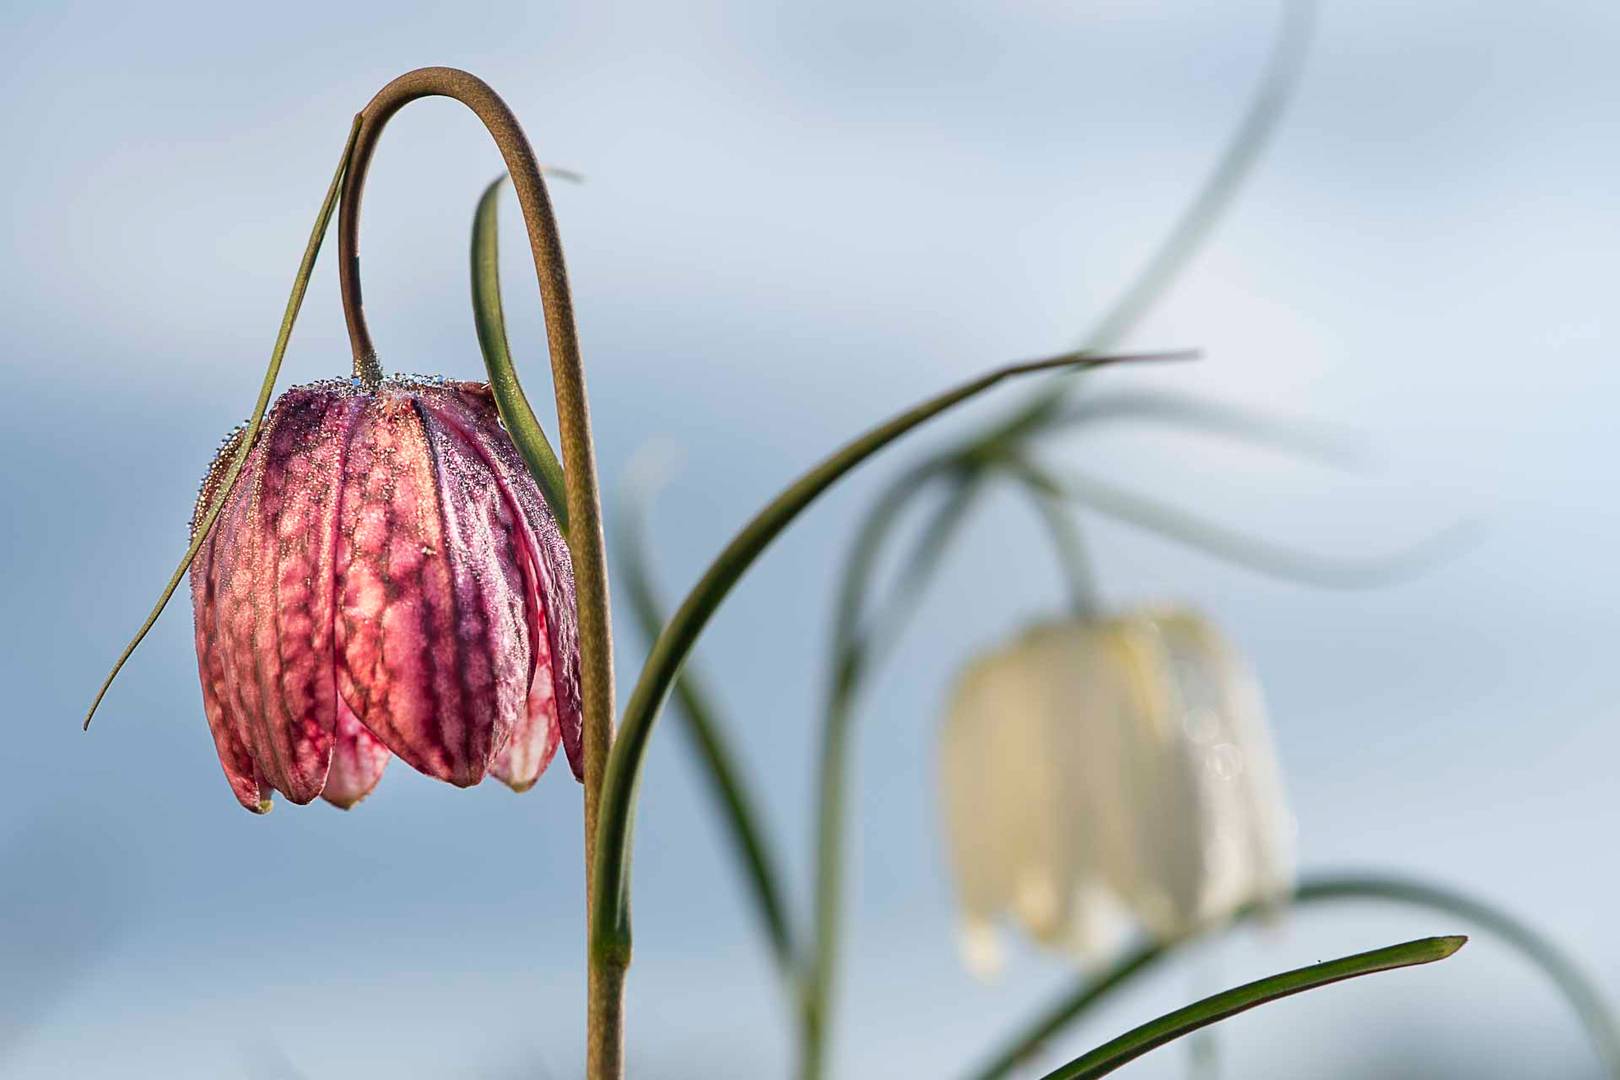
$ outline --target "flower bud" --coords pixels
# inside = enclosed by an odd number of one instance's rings
[[[272,789],[301,805],[319,796],[347,809],[372,791],[391,755],[437,779],[469,787],[490,772],[519,791],[533,785],[561,743],[577,776],[581,775],[579,662],[572,565],[554,517],[500,421],[487,385],[399,377],[370,388],[337,379],[291,389],[275,403],[190,571],[204,707],[224,770],[239,801],[251,811],[268,811]],[[240,431],[226,441],[203,483],[193,524],[205,513],[240,444]]]

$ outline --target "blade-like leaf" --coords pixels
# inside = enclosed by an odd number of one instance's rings
[[[569,524],[563,468],[524,393],[511,357],[500,293],[498,257],[498,201],[505,174],[488,185],[479,201],[475,214],[470,249],[471,291],[477,337],[499,414],[565,535]]]
[[[144,622],[119,656],[87,711],[82,725],[87,730],[97,709],[122,668],[160,616],[205,540],[255,441],[275,387],[283,357],[310,280],[324,236],[337,203],[343,178],[360,128],[361,118],[356,115],[338,166],[319,211],[300,264],[253,411],[236,455],[218,487],[212,504],[198,523],[188,549]]]
[[[1443,913],[1484,929],[1546,975],[1583,1024],[1607,1076],[1620,1080],[1620,1022],[1601,989],[1550,941],[1502,909],[1455,890],[1406,877],[1361,873],[1311,876],[1299,882],[1287,904],[1293,908],[1348,901],[1390,902]],[[970,1076],[974,1080],[999,1080],[1011,1074],[1041,1047],[1090,1012],[1091,1007],[1174,955],[1183,945],[1204,935],[1144,943],[1120,958],[1106,971],[1083,979],[1036,1016]],[[1276,902],[1250,904],[1234,914],[1227,923],[1210,930],[1219,931],[1249,920],[1276,916]]]
[[[777,856],[762,829],[763,816],[738,764],[710,692],[688,665],[678,676],[673,690],[679,716],[684,720],[731,843],[733,854],[745,877],[780,974],[787,979],[795,978],[796,955]],[[665,623],[664,609],[654,585],[647,542],[647,506],[653,496],[648,483],[627,486],[613,535],[617,540],[617,562],[632,613],[650,645]]]
[[[1026,461],[1028,480],[1057,497],[1067,499],[1094,511],[1157,534],[1255,572],[1323,588],[1356,589],[1380,587],[1414,577],[1466,549],[1477,540],[1481,527],[1477,521],[1465,520],[1446,527],[1407,549],[1384,555],[1362,558],[1334,558],[1280,545],[1195,516],[1170,505],[1073,470],[1057,476]]]
[[[1043,1080],[1094,1080],[1171,1041],[1242,1012],[1279,999],[1357,977],[1448,959],[1468,941],[1464,936],[1426,938],[1289,971],[1260,980],[1205,998],[1140,1026],[1047,1074]]]
[[[715,611],[760,554],[799,514],[841,478],[901,436],[1011,377],[1065,367],[1093,367],[1125,360],[1187,359],[1190,353],[1103,357],[1081,353],[1003,367],[918,405],[855,439],[798,479],[761,510],[718,555],[676,611],[653,646],[629,700],[607,764],[598,818],[592,948],[629,957],[628,868],[629,831],[636,784],[653,725],[684,660]]]

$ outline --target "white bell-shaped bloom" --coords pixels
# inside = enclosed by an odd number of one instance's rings
[[[1065,950],[1084,963],[1100,963],[1113,953],[1134,922],[1156,937],[1172,938],[1224,917],[1249,902],[1281,899],[1293,884],[1292,821],[1287,809],[1257,685],[1243,663],[1206,620],[1190,612],[1164,610],[1039,625],[1008,646],[973,662],[957,681],[943,733],[941,761],[947,840],[964,914],[963,955],[973,970],[988,974],[1000,963],[997,920],[1008,916],[1043,944]]]

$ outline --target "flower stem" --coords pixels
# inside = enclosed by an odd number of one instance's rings
[[[360,202],[367,169],[383,126],[403,106],[422,97],[445,96],[462,102],[483,122],[505,160],[524,219],[540,289],[551,362],[565,478],[568,539],[575,578],[580,635],[583,723],[586,904],[592,910],[596,817],[613,735],[613,688],[608,586],[599,490],[584,376],[560,238],[537,160],[512,111],[491,88],[471,74],[456,69],[439,67],[414,70],[388,83],[364,109],[352,164],[345,181],[339,223],[341,287],[357,377],[373,381],[381,373],[362,309],[357,248]],[[587,1077],[591,1080],[616,1080],[623,1075],[623,984],[629,955],[607,955],[594,949],[588,951]]]

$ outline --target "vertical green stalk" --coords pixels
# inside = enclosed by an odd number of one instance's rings
[[[907,474],[885,491],[858,533],[841,593],[833,672],[828,691],[818,769],[814,943],[806,978],[805,1016],[799,1074],[805,1080],[827,1074],[828,1024],[833,1008],[842,924],[844,851],[848,804],[847,793],[853,715],[864,674],[897,636],[980,493],[984,476],[977,466],[950,477],[946,498],[921,530],[916,548],[905,562],[888,606],[866,619],[861,614],[883,542],[898,516],[888,509],[914,493],[916,481],[932,474]]]

